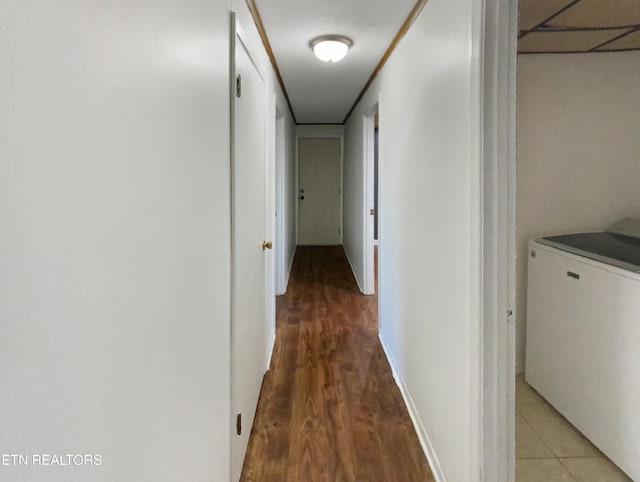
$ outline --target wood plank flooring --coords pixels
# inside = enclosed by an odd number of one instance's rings
[[[307,482],[377,481],[386,482],[418,482],[434,480],[377,336],[377,297],[360,295],[342,247],[298,247],[287,294],[277,299],[277,338],[271,367],[264,380],[258,409],[243,469],[242,481]]]

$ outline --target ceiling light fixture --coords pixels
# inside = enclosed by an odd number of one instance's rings
[[[328,36],[317,37],[310,42],[310,46],[314,52],[315,56],[319,59],[326,62],[337,62],[343,59],[346,55],[353,43],[349,38],[343,36],[333,35],[326,35]]]

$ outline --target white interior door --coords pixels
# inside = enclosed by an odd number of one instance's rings
[[[299,245],[340,245],[340,215],[341,157],[342,151],[340,138],[300,138],[299,144]]]
[[[265,82],[253,62],[239,34],[233,36],[235,68],[234,88],[232,94],[234,101],[232,126],[234,139],[233,143],[232,218],[233,229],[232,256],[233,269],[232,274],[232,410],[243,417],[241,434],[237,435],[235,428],[232,443],[232,480],[239,480],[258,400],[265,367],[265,257],[263,246],[265,231],[265,111],[266,107]],[[240,84],[236,90],[236,80]]]

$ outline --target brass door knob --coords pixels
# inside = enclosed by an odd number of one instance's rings
[[[272,249],[273,245],[274,244],[270,241],[263,241],[262,246],[263,250],[268,249]]]

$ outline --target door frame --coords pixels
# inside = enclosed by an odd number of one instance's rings
[[[296,164],[295,175],[296,197],[296,245],[300,244],[300,153],[300,139],[340,139],[340,171],[339,204],[339,228],[340,232],[339,239],[339,245],[343,245],[344,233],[344,215],[343,211],[344,207],[344,134],[338,134],[322,133],[315,133],[300,135],[296,135]]]
[[[276,183],[276,230],[274,243],[276,252],[276,295],[284,295],[286,291],[286,276],[287,264],[285,248],[286,238],[286,220],[284,216],[286,209],[287,194],[285,188],[286,188],[285,135],[285,116],[276,108],[275,121],[276,125],[275,136],[275,161]]]
[[[374,253],[375,249],[374,236],[374,225],[375,217],[370,214],[370,209],[374,208],[375,178],[374,174],[375,164],[374,160],[375,152],[375,115],[379,113],[380,104],[378,95],[373,106],[363,115],[364,143],[363,149],[364,157],[364,178],[363,201],[365,221],[363,226],[364,234],[363,252],[364,256],[364,285],[361,289],[364,295],[375,295],[375,264]],[[379,128],[378,135],[378,165],[381,166],[381,137]],[[378,212],[380,209],[380,181],[378,187]],[[380,256],[381,239],[378,238],[378,256]],[[380,166],[377,177],[380,178]],[[379,238],[381,230],[379,228],[378,232]]]
[[[482,203],[473,213],[474,229],[480,236],[474,243],[481,248],[473,255],[478,257],[478,266],[473,269],[480,274],[477,298],[480,317],[479,322],[472,330],[472,339],[481,341],[472,345],[472,353],[480,362],[475,376],[479,382],[471,387],[478,396],[478,411],[471,414],[479,420],[478,449],[473,448],[473,455],[479,460],[480,473],[472,475],[482,481],[515,481],[515,268],[516,254],[515,243],[516,221],[516,93],[518,14],[518,0],[481,1],[474,6],[474,24],[483,30],[473,35],[481,35],[481,53],[473,59],[478,77],[473,79],[480,101],[477,114],[482,126],[480,138],[481,163],[474,172],[473,192],[478,192]]]

